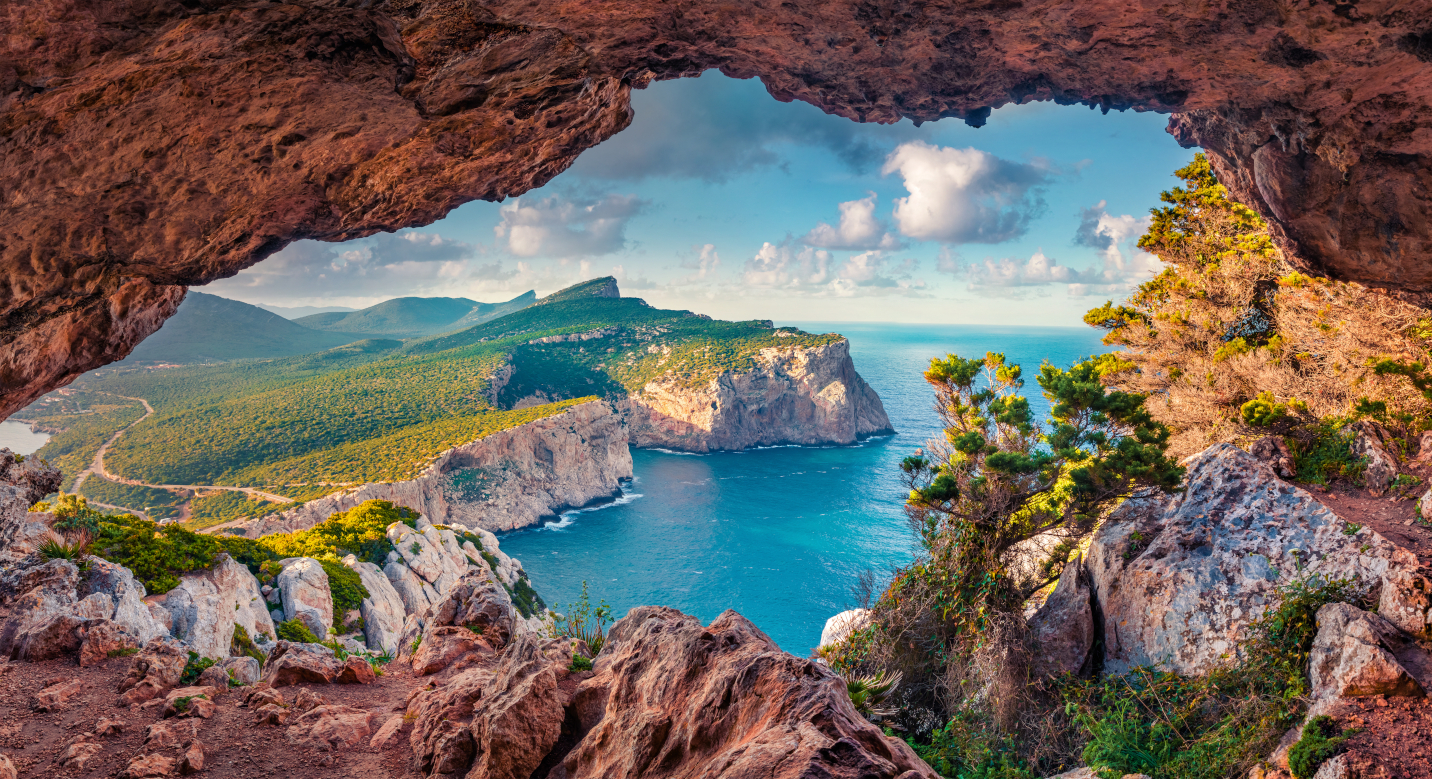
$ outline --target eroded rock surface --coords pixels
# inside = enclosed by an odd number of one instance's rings
[[[629,399],[631,443],[640,447],[659,447],[687,451],[738,450],[760,445],[850,443],[861,436],[892,431],[891,425],[879,397],[856,371],[849,355],[849,341],[843,340],[814,348],[762,349],[756,369],[745,373],[725,372],[702,388],[687,388],[674,376],[653,381]]]
[[[193,651],[206,658],[223,658],[229,656],[236,625],[242,626],[252,640],[262,641],[275,635],[275,628],[259,588],[259,583],[248,568],[224,554],[212,568],[183,575],[177,587],[165,594],[162,604],[171,617],[171,630],[174,635],[181,636]]]
[[[1097,532],[1089,550],[1088,563],[1096,599],[1104,616],[1105,672],[1122,673],[1137,665],[1158,665],[1184,674],[1203,673],[1239,653],[1241,632],[1272,602],[1276,587],[1304,575],[1358,579],[1377,597],[1385,575],[1418,570],[1417,556],[1364,527],[1349,535],[1349,525],[1305,491],[1278,478],[1269,465],[1231,445],[1223,443],[1190,458],[1185,491],[1175,496],[1152,494],[1127,500]]]
[[[104,4],[51,0],[5,5],[0,26],[12,32],[0,46],[0,262],[8,295],[0,305],[0,414],[7,414],[84,371],[121,357],[173,313],[187,286],[229,276],[299,238],[340,240],[432,222],[468,199],[499,200],[538,187],[630,121],[629,89],[714,68],[736,77],[760,76],[777,100],[803,100],[850,119],[881,122],[961,116],[979,125],[993,106],[1035,100],[1176,112],[1169,129],[1182,144],[1204,146],[1234,197],[1268,216],[1279,241],[1294,257],[1343,277],[1415,289],[1432,284],[1432,109],[1432,7],[1427,0],[1293,5],[1234,3],[1133,6],[1104,0],[1070,6],[1051,1],[978,5],[932,0],[896,7],[849,2],[744,4],[529,0],[382,2],[356,7],[309,2],[257,6],[233,2]]]

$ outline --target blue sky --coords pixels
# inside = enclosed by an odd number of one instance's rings
[[[201,289],[259,305],[361,307],[401,295],[462,296],[494,303],[535,288],[542,295],[586,278],[615,274],[624,292],[662,307],[688,309],[725,319],[748,319],[1077,325],[1085,309],[1119,296],[1156,271],[1158,261],[1133,247],[1160,192],[1176,183],[1171,173],[1194,156],[1164,132],[1166,117],[1148,113],[1113,113],[1042,103],[999,108],[980,129],[952,119],[927,124],[861,125],[803,104],[777,102],[757,80],[733,80],[712,71],[697,79],[661,82],[633,94],[634,123],[544,187],[503,203],[471,202],[430,226],[339,244],[300,241],[252,269]]]

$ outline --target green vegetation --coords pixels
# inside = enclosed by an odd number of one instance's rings
[[[186,663],[181,673],[180,686],[191,686],[196,684],[203,671],[215,665],[216,661],[214,658],[202,658],[195,652],[189,651]],[[183,707],[178,707],[180,711],[184,711]]]
[[[267,659],[254,643],[246,628],[242,625],[235,623],[234,634],[231,640],[231,647],[230,652],[231,656],[249,656],[259,662],[261,667]]]
[[[319,643],[320,639],[311,632],[303,623],[296,619],[292,619],[276,624],[277,639],[298,643]]]
[[[72,490],[76,476],[90,465],[100,447],[116,433],[144,416],[144,409],[140,402],[100,392],[84,392],[68,388],[48,394],[35,403],[12,416],[13,420],[26,422],[52,432],[52,437],[34,455],[60,469],[65,476],[61,489]]]
[[[406,507],[394,506],[390,501],[370,500],[343,512],[335,513],[326,520],[310,529],[294,533],[265,536],[258,541],[275,555],[275,559],[306,556],[335,562],[349,554],[355,555],[359,560],[381,564],[393,547],[386,534],[387,527],[396,522],[401,522],[415,528],[418,513]]]
[[[593,660],[580,654],[574,654],[568,668],[568,670],[574,673],[593,670]]]
[[[1322,763],[1339,753],[1345,748],[1345,742],[1352,733],[1345,733],[1332,718],[1326,715],[1321,715],[1311,719],[1304,727],[1301,738],[1288,751],[1288,762],[1290,771],[1296,779],[1312,779]]]
[[[184,501],[188,499],[188,493],[180,494],[164,489],[132,485],[111,481],[96,474],[90,474],[81,485],[80,494],[90,500],[141,512],[155,520],[171,518],[179,515]]]
[[[327,575],[332,599],[334,629],[341,631],[345,628],[344,615],[351,610],[358,609],[364,599],[369,597],[370,593],[362,583],[359,574],[334,560],[319,557],[318,561]]]
[[[554,638],[565,638],[585,642],[593,657],[599,654],[605,643],[605,624],[611,620],[611,608],[603,601],[594,607],[590,602],[587,583],[584,579],[581,594],[576,602],[568,604],[565,613],[558,615],[549,628],[550,635]]]
[[[54,529],[61,532],[81,531],[91,534],[98,532],[100,522],[105,515],[89,506],[87,501],[81,496],[60,492],[53,501],[40,501],[29,508],[30,512],[49,512],[55,516]]]
[[[295,319],[294,323],[311,329],[338,333],[371,334],[389,338],[412,338],[467,328],[527,307],[536,301],[535,293],[530,291],[507,302],[496,304],[483,303],[463,298],[421,298],[411,297],[392,299],[359,311],[322,313]]]
[[[198,530],[236,520],[259,517],[294,507],[295,503],[279,504],[250,496],[244,493],[228,490],[219,490],[204,496],[195,498],[190,503],[190,517],[185,523],[188,528]]]
[[[514,605],[524,618],[530,618],[535,615],[543,613],[546,609],[546,604],[531,585],[524,572],[519,577],[509,592]],[[486,551],[483,556],[487,556]]]
[[[60,538],[48,538],[40,544],[38,551],[41,556],[48,560],[62,559],[78,563],[83,559],[86,553],[86,545],[81,541],[72,541]]]

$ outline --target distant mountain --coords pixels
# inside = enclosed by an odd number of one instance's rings
[[[536,302],[535,292],[530,291],[507,302],[495,304],[484,303],[464,298],[434,298],[412,297],[396,298],[359,311],[321,313],[294,319],[295,323],[314,330],[379,338],[411,338],[432,335],[470,327],[524,308]]]
[[[317,314],[336,312],[350,312],[358,310],[350,307],[336,306],[298,306],[292,307],[263,304],[256,304],[261,308],[276,314],[286,319],[292,320],[302,317]]]
[[[342,333],[321,332],[304,327],[256,306],[190,290],[175,314],[155,333],[140,343],[125,362],[161,362],[188,363],[291,356],[320,351],[361,340],[359,336]]]

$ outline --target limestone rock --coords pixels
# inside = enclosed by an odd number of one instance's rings
[[[233,525],[232,530],[253,538],[272,533],[309,529],[334,514],[371,499],[381,499],[413,508],[435,523],[502,531],[533,525],[561,510],[618,494],[621,480],[632,477],[632,465],[624,416],[605,401],[595,401],[446,450],[414,479],[391,483],[371,483],[311,501],[295,509]],[[477,474],[490,483],[483,498],[474,499],[457,485],[467,474]]]
[[[343,670],[343,665],[335,656],[332,650],[320,644],[296,643],[281,640],[269,657],[264,670],[263,680],[276,687],[305,683],[332,683]]]
[[[663,607],[636,607],[612,627],[593,676],[579,683],[569,708],[584,735],[560,763],[570,779],[638,775],[648,766],[661,766],[669,776],[694,776],[721,773],[762,779],[845,774],[881,779],[937,779],[935,775],[903,741],[887,737],[854,709],[839,678],[823,666],[784,652],[747,620],[729,610],[704,628],[697,619]],[[700,741],[702,750],[687,749],[684,745]]]
[[[251,637],[275,634],[275,628],[262,598],[257,580],[247,567],[225,554],[210,569],[189,573],[181,577],[179,585],[166,594],[163,603],[172,618],[172,632],[203,658],[222,658],[229,656],[236,625],[242,625]]]
[[[296,744],[307,743],[317,745],[320,749],[331,750],[347,749],[367,743],[376,729],[380,717],[378,713],[341,705],[325,705],[316,707],[291,718],[286,735],[288,742]]]
[[[832,647],[844,641],[850,634],[867,626],[869,622],[870,611],[866,609],[854,609],[841,612],[829,618],[824,624],[819,643],[820,648]]]
[[[490,652],[486,643],[469,629],[461,627],[430,625],[424,632],[419,646],[412,654],[411,662],[415,675],[422,676],[437,673],[447,668],[461,658],[471,653],[485,649]]]
[[[383,569],[385,574],[404,606],[405,614],[412,615],[423,613],[438,601],[440,597],[432,585],[422,579],[400,559],[387,562]]]
[[[691,451],[737,450],[756,446],[789,443],[806,444],[851,443],[861,436],[893,431],[879,397],[857,373],[850,358],[848,341],[842,339],[826,345],[807,348],[763,348],[753,370],[745,373],[726,371],[702,388],[690,389],[672,377],[653,380],[629,400],[632,445]]]
[[[1423,638],[1432,638],[1432,582],[1425,573],[1402,570],[1390,571],[1384,578],[1378,603],[1378,614],[1408,634]]]
[[[1390,644],[1396,641],[1397,628],[1377,615],[1366,613],[1346,603],[1330,603],[1321,607],[1317,613],[1318,631],[1310,654],[1309,671],[1313,698],[1368,696],[1372,695],[1421,696],[1425,694],[1423,688],[1398,661],[1390,649]]]
[[[1202,673],[1239,655],[1243,631],[1271,601],[1276,587],[1300,575],[1317,574],[1327,578],[1356,578],[1376,588],[1390,571],[1416,571],[1417,558],[1366,527],[1355,535],[1346,535],[1347,523],[1305,491],[1278,478],[1266,464],[1231,445],[1217,445],[1189,459],[1185,492],[1175,496],[1148,494],[1126,500],[1096,532],[1087,556],[1096,599],[1104,615],[1105,673],[1122,673],[1137,665],[1159,664],[1182,674]]]
[[[86,569],[79,584],[77,595],[82,599],[97,593],[102,593],[108,596],[113,604],[113,613],[106,617],[124,631],[138,647],[155,638],[169,635],[169,629],[155,618],[145,599],[147,593],[143,585],[133,575],[131,571],[123,566],[91,555],[86,561]]]
[[[138,649],[134,637],[124,631],[117,623],[107,620],[100,620],[95,623],[81,629],[81,644],[79,652],[79,666],[84,667],[98,665],[113,657],[118,657]]]
[[[261,673],[260,663],[252,657],[235,657],[223,661],[222,666],[226,674],[230,676],[240,685],[254,685],[259,681]]]
[[[1028,621],[1030,635],[1035,647],[1031,670],[1034,675],[1051,677],[1066,673],[1077,674],[1085,667],[1095,640],[1095,633],[1090,589],[1083,568],[1082,560],[1077,558],[1066,563],[1055,588],[1040,608]]]
[[[501,649],[510,640],[515,630],[516,613],[506,592],[496,581],[491,570],[473,568],[469,570],[447,593],[445,597],[433,608],[430,626],[458,626],[467,628],[482,636],[485,642],[495,649]]]
[[[1364,486],[1374,495],[1383,495],[1400,472],[1389,433],[1377,423],[1370,420],[1361,420],[1348,427],[1349,431],[1355,433],[1350,447],[1353,455],[1365,459],[1365,469],[1363,475]]]
[[[345,565],[359,573],[361,581],[370,594],[361,604],[361,615],[364,622],[364,632],[367,648],[375,651],[396,654],[397,643],[406,615],[405,603],[381,568],[371,563],[359,562],[351,555],[343,561]]]
[[[198,684],[202,686],[212,687],[218,689],[227,689],[228,676],[223,666],[217,664],[205,669],[199,677]]]
[[[1255,441],[1248,449],[1249,453],[1256,458],[1268,464],[1279,477],[1286,479],[1292,479],[1297,475],[1292,453],[1282,436],[1269,435]]]
[[[333,624],[333,609],[332,596],[327,575],[318,561],[311,558],[300,558],[286,564],[277,578],[277,587],[282,594],[283,610],[288,619],[298,619],[321,640],[325,640]]]

